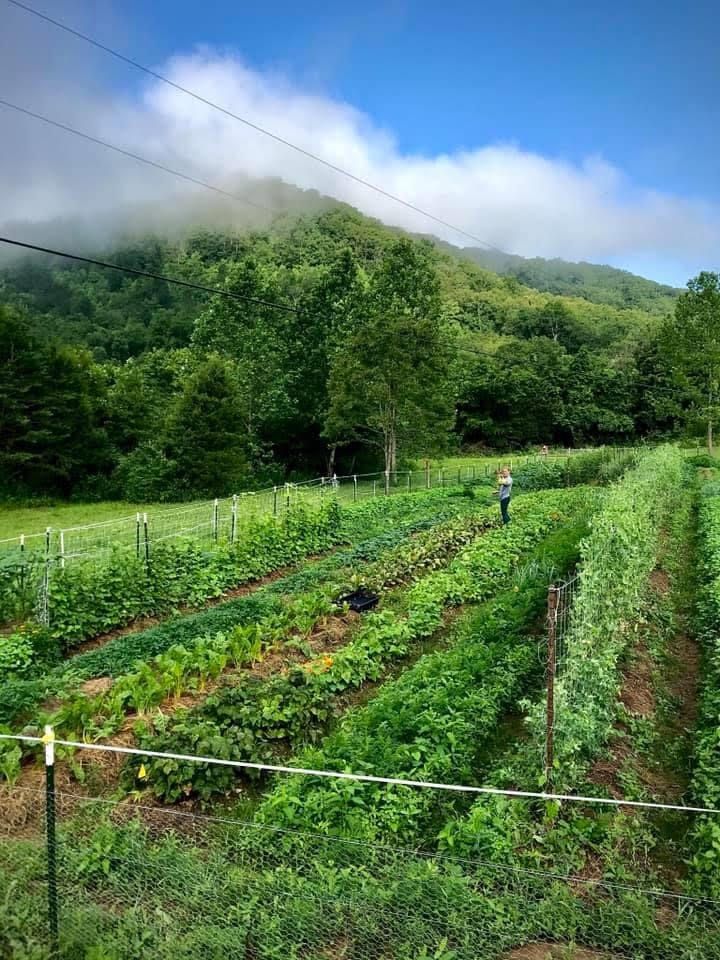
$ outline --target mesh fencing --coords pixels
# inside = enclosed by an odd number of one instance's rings
[[[61,791],[54,795],[57,821],[56,874],[57,945],[49,921],[50,885],[42,790],[7,788],[0,799],[6,814],[0,827],[0,954],[13,960],[41,960],[54,956],[68,960],[102,960],[252,958],[356,958],[360,960],[517,960],[625,958],[688,960],[720,957],[720,903],[634,880],[602,878],[603,863],[574,875],[528,865],[528,857],[497,852],[486,859],[329,836],[296,832],[232,816],[213,816],[133,802],[101,801]]]
[[[282,519],[298,507],[317,508],[332,498],[343,504],[351,504],[377,497],[473,482],[493,475],[495,467],[487,462],[451,470],[439,469],[326,477],[254,491],[247,491],[229,497],[177,506],[159,507],[104,521],[56,529],[48,527],[45,531],[0,540],[0,624],[32,617],[44,625],[49,622],[49,593],[51,579],[63,571],[81,564],[99,566],[127,556],[148,562],[155,549],[167,544],[191,544],[200,549],[212,549],[216,543],[235,544],[252,533],[253,525],[265,518]]]

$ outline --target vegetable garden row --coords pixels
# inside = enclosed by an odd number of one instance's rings
[[[568,479],[527,475],[509,527],[502,528],[482,489],[407,496],[341,510],[338,542],[353,543],[247,595],[138,633],[120,636],[56,665],[54,680],[16,677],[15,690],[42,682],[53,703],[16,706],[13,722],[52,720],[60,735],[73,739],[128,739],[152,750],[429,781],[533,790],[544,784],[544,673],[542,652],[547,584],[580,564],[580,583],[556,686],[556,789],[587,795],[613,795],[616,783],[598,780],[598,767],[623,744],[624,767],[615,771],[627,797],[662,800],[660,780],[632,780],[631,763],[665,734],[660,708],[638,715],[624,693],[639,649],[647,653],[658,704],[675,637],[675,612],[693,536],[692,472],[676,449],[647,452],[611,485],[565,485]],[[599,952],[582,957],[720,958],[720,936],[715,905],[691,898],[717,896],[717,819],[671,820],[637,810],[481,796],[298,775],[250,780],[228,767],[168,759],[130,759],[118,779],[88,776],[92,766],[77,754],[69,759],[81,781],[61,821],[62,958],[69,960],[160,958],[384,958],[461,960],[545,957],[551,943]],[[719,805],[717,603],[720,574],[720,501],[706,496],[701,503],[702,602],[699,607],[707,653],[694,770],[687,791],[698,803]],[[26,960],[48,956],[38,899],[43,887],[43,846],[31,836],[0,845],[0,952]],[[360,564],[361,581],[382,594],[379,610],[358,618],[334,603]],[[9,795],[22,797],[30,761],[14,747],[4,753]],[[582,481],[597,480],[607,463],[588,456]],[[89,693],[86,680],[107,677],[107,689]]]

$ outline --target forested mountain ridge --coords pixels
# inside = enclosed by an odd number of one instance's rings
[[[472,247],[457,250],[457,255],[502,276],[513,276],[523,284],[544,293],[581,298],[591,302],[623,308],[639,309],[658,316],[667,316],[672,312],[681,291],[674,287],[656,282],[618,268],[583,261],[572,262],[561,259],[530,258]]]
[[[156,283],[48,257],[30,256],[0,270],[0,301],[25,305],[33,317],[37,332],[90,348],[97,360],[124,360],[153,348],[187,346],[199,301],[197,295],[166,284]],[[369,271],[387,248],[403,232],[366,217],[351,208],[339,204],[318,215],[277,217],[270,229],[239,233],[198,229],[177,240],[150,234],[116,242],[96,255],[123,266],[184,278],[223,283],[223,263],[249,259],[272,265],[275,275],[272,285],[277,295],[297,296],[313,271],[321,270],[346,248]],[[528,312],[544,311],[549,299],[531,283],[520,283],[515,275],[502,276],[473,264],[475,251],[464,251],[430,238],[439,251],[434,259],[450,307],[459,323],[477,331],[528,325]],[[576,295],[564,294],[561,299],[590,339],[600,346],[642,334],[654,321],[657,311],[604,302],[594,303],[590,291],[576,284]],[[652,282],[626,274],[635,281],[653,286]]]
[[[352,470],[363,464],[386,465],[465,442],[504,447],[541,443],[623,442],[638,435],[673,431],[681,411],[676,398],[670,398],[658,337],[662,322],[658,314],[570,297],[554,297],[480,267],[423,239],[413,238],[337,204],[317,214],[276,218],[271,229],[188,231],[179,239],[148,235],[101,250],[97,255],[119,265],[226,289],[235,300],[99,267],[33,255],[0,269],[0,489],[6,493],[42,491],[146,499],[223,493],[244,485],[331,469]]]

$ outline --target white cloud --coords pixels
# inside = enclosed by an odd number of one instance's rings
[[[203,49],[190,56],[177,57],[161,68],[174,81],[423,208],[502,249],[520,254],[595,260],[694,263],[708,267],[720,246],[720,211],[709,204],[651,191],[629,182],[622,172],[601,158],[589,157],[579,165],[529,152],[514,144],[487,144],[472,150],[434,156],[402,154],[392,136],[350,105],[292,87],[283,76],[258,73],[231,56]],[[88,86],[66,84],[68,71],[56,64],[56,73],[30,85],[0,66],[0,80],[9,80],[7,98],[198,177],[226,186],[239,176],[275,177],[340,198],[387,222],[463,244],[467,240],[163,84],[152,80],[135,96],[88,91]],[[12,148],[0,154],[0,219],[39,220],[78,213],[88,215],[136,202],[177,202],[184,194],[196,197],[197,189],[66,135],[0,109],[0,138]]]

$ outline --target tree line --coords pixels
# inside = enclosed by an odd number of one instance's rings
[[[716,380],[720,302],[718,276],[709,272],[692,281],[666,316],[532,290],[513,277],[501,277],[425,240],[411,238],[343,207],[314,216],[280,219],[269,231],[241,234],[202,230],[174,240],[146,237],[119,244],[105,256],[122,265],[217,286],[254,302],[203,294],[167,283],[49,259],[27,258],[0,272],[0,490],[4,496],[52,495],[150,500],[212,495],[303,475],[396,467],[409,459],[470,444],[507,449],[547,443],[576,444],[631,441],[640,436],[661,437],[713,424],[718,403]]]

